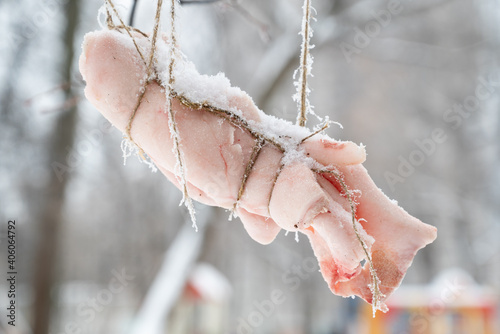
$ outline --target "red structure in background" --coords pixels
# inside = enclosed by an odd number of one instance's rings
[[[402,286],[386,301],[390,311],[385,314],[378,312],[376,318],[372,318],[372,311],[369,306],[361,305],[359,327],[358,333],[369,334],[495,334],[500,333],[497,315],[499,302],[498,295],[494,290],[488,287],[479,285],[473,280],[469,274],[460,269],[451,269],[440,274],[430,285],[410,285]]]
[[[214,267],[205,263],[199,263],[193,269],[188,278],[182,295],[171,315],[169,325],[168,334],[183,334],[187,333],[206,334],[216,334],[226,332],[225,326],[229,310],[229,302],[232,288],[228,280]]]

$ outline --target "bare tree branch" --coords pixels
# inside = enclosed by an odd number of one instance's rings
[[[129,21],[129,26],[133,26],[135,13],[138,1],[139,0],[134,0],[132,6]]]

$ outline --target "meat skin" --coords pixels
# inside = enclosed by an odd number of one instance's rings
[[[400,284],[417,251],[436,239],[436,229],[411,216],[384,195],[375,185],[362,165],[366,157],[365,148],[350,142],[335,141],[323,135],[317,135],[297,144],[296,150],[306,158],[283,163],[284,150],[266,141],[260,150],[239,198],[242,182],[256,144],[256,138],[244,128],[236,126],[205,109],[190,109],[177,98],[172,98],[172,105],[179,135],[189,196],[202,203],[235,210],[248,234],[256,241],[265,244],[272,242],[281,229],[301,232],[307,235],[320,264],[321,272],[333,293],[343,296],[357,295],[372,303],[371,278],[368,264],[361,265],[368,251],[371,256],[385,300]],[[87,84],[84,95],[121,132],[125,132],[145,79],[146,67],[128,38],[116,31],[98,31],[86,35],[80,60],[80,70]],[[160,171],[178,188],[183,189],[175,173],[177,160],[173,151],[174,141],[169,129],[169,118],[165,110],[167,102],[164,89],[159,81],[153,81],[148,86],[133,121],[130,135],[153,161]],[[227,97],[228,108],[236,111],[250,124],[266,124],[269,117],[257,108],[250,97],[238,88],[230,87],[221,90],[215,85],[212,94]],[[355,196],[356,220],[353,227],[351,204],[334,174],[322,172],[311,167],[311,160],[319,166],[335,169]],[[136,34],[140,46],[147,50],[148,40]]]

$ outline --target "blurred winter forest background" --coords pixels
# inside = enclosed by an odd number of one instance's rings
[[[327,131],[332,137],[366,144],[368,155],[365,165],[379,187],[413,215],[438,228],[438,240],[419,252],[392,304],[392,316],[371,318],[370,311],[359,299],[346,299],[333,295],[322,278],[307,238],[281,234],[271,245],[263,246],[250,239],[239,220],[228,221],[228,211],[199,208],[200,232],[194,232],[184,209],[178,205],[182,195],[159,173],[153,173],[135,158],[123,165],[120,134],[84,99],[84,84],[77,65],[84,33],[100,28],[96,16],[102,0],[4,0],[0,2],[0,233],[0,301],[0,333],[149,333],[498,333],[496,304],[500,285],[500,153],[500,3],[493,0],[393,0],[389,1],[313,0],[317,21],[313,22],[315,48],[311,100],[317,114],[342,123],[345,128],[333,127]],[[178,17],[181,48],[202,73],[215,74],[221,71],[237,86],[248,92],[263,111],[294,122],[297,108],[291,97],[294,91],[292,75],[298,65],[302,0],[222,0],[203,4],[183,4]],[[15,219],[17,228],[17,302],[16,327],[7,324],[7,221]],[[152,0],[140,0],[135,15],[135,26],[145,31],[151,30],[156,3]],[[133,1],[116,1],[118,9],[127,20]]]

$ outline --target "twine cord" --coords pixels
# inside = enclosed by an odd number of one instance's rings
[[[300,73],[301,78],[300,97],[300,109],[298,119],[298,125],[305,127],[307,119],[307,115],[306,117],[308,106],[307,94],[308,86],[307,88],[308,67],[309,51],[310,29],[311,5],[310,0],[305,0],[304,4],[303,31],[302,30],[303,39],[301,60]]]

